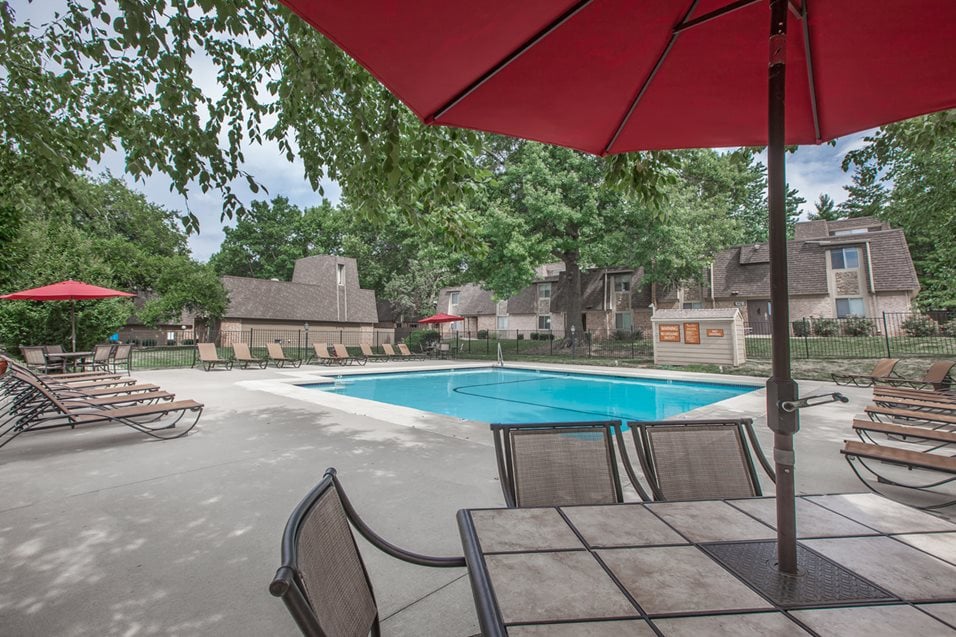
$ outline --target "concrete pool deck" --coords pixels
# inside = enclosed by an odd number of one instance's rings
[[[372,528],[394,543],[418,552],[449,555],[462,553],[454,513],[464,507],[503,506],[490,434],[487,425],[390,406],[356,405],[355,400],[294,386],[317,378],[329,369],[316,367],[284,370],[168,370],[133,373],[137,378],[207,404],[201,422],[188,438],[155,442],[125,427],[113,426],[23,434],[0,451],[0,564],[0,635],[295,635],[298,631],[282,604],[266,592],[279,560],[279,539],[290,511],[329,466],[335,466],[355,506]],[[479,631],[465,569],[426,569],[402,563],[362,545],[388,635],[470,635]],[[831,404],[803,412],[803,427],[796,439],[798,493],[861,492],[863,488],[837,450],[851,436],[850,421],[869,402],[870,390],[839,387],[851,399],[849,404]],[[754,416],[762,445],[769,453],[772,436],[764,425],[762,389],[704,408],[709,414]],[[715,382],[764,384],[762,379],[670,372],[541,364],[533,367]],[[334,368],[335,373],[488,365],[483,363],[429,362]],[[802,395],[839,389],[825,382],[800,382]]]

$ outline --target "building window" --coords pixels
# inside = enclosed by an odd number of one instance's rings
[[[551,282],[546,282],[544,283],[538,283],[538,299],[549,299],[551,296]]]
[[[615,275],[613,283],[615,292],[629,292],[631,283],[630,275]]]
[[[855,229],[838,230],[831,232],[831,236],[844,236],[851,235],[864,234],[868,232],[868,228],[853,228]]]
[[[686,302],[682,304],[682,308],[686,310],[686,309],[695,310],[703,309],[703,305],[702,302]]]
[[[337,264],[337,285],[341,286],[345,286],[345,279],[344,275],[345,271],[345,264]]]
[[[853,248],[838,248],[830,251],[831,259],[831,267],[833,270],[854,269],[859,268],[859,248],[851,247]]]
[[[633,326],[633,316],[631,312],[619,312],[615,314],[615,328],[619,330],[632,330]]]
[[[456,307],[459,303],[460,292],[454,291],[449,293],[449,304],[452,308]]]
[[[508,330],[508,316],[497,316],[497,330]]]
[[[844,318],[852,316],[865,316],[865,310],[864,303],[862,298],[842,298],[836,300],[837,316],[839,318]]]
[[[551,315],[538,315],[537,328],[540,330],[551,330]]]

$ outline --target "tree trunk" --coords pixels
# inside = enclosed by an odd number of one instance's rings
[[[579,252],[566,252],[561,256],[565,264],[568,288],[567,306],[565,320],[565,328],[568,339],[573,328],[579,338],[583,338],[582,304],[581,273],[579,262]]]

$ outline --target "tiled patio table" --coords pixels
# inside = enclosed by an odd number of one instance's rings
[[[482,632],[488,637],[698,635],[770,636],[797,635],[956,635],[956,524],[870,493],[798,497],[797,512],[801,575],[791,578],[774,578],[769,589],[738,573],[771,572],[775,553],[775,504],[773,498],[646,503],[518,509],[465,509],[458,512],[458,522]],[[740,557],[764,562],[755,568]]]

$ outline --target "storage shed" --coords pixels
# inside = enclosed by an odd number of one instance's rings
[[[654,364],[686,365],[691,364],[719,364],[740,365],[746,361],[743,317],[737,308],[708,309],[657,310],[651,318],[654,337]]]

